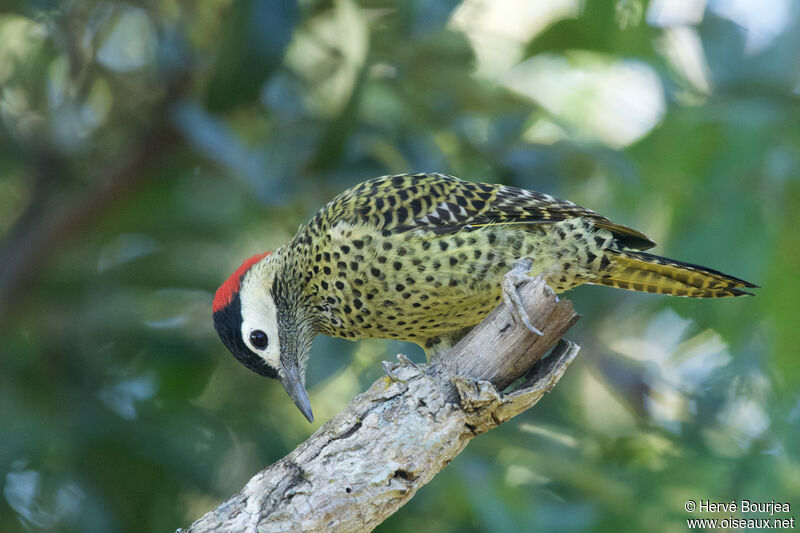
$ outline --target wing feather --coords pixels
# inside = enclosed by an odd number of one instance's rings
[[[595,226],[608,230],[626,247],[643,251],[656,245],[642,233],[626,226],[617,224],[593,211],[568,201],[537,192],[508,186],[468,182],[457,178],[440,174],[406,174],[378,178],[367,181],[345,192],[327,206],[328,215],[338,219],[369,221],[385,232],[402,232],[423,229],[440,235],[492,225],[532,225],[549,224],[578,217],[592,220]]]

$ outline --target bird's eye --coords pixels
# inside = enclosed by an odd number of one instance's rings
[[[250,333],[250,340],[253,345],[257,348],[262,349],[266,347],[268,343],[268,337],[263,331],[259,330],[255,330]]]

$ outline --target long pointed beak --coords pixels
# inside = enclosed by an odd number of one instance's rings
[[[282,384],[292,400],[309,422],[313,422],[314,418],[309,399],[298,370],[296,362],[282,360],[281,364],[283,372],[280,378]]]

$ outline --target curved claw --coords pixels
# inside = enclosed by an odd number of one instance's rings
[[[541,275],[534,279],[528,275],[533,263],[530,258],[524,258],[514,263],[511,270],[505,275],[502,283],[503,297],[505,303],[511,314],[514,321],[519,317],[523,324],[533,333],[542,337],[543,332],[531,324],[530,319],[524,306],[517,287],[519,284],[536,279],[541,279]],[[551,291],[553,289],[546,285],[544,286]]]
[[[397,364],[387,361],[382,361],[382,367],[387,376],[392,382],[401,383],[405,383],[405,381],[401,379],[394,373],[394,369],[397,368]]]
[[[397,356],[398,361],[402,364],[403,364],[414,367],[415,368],[419,368],[418,365],[405,355],[406,354],[398,353]]]

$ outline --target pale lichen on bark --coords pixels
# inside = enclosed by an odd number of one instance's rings
[[[238,531],[249,532],[339,531],[346,532],[370,531],[398,509],[460,453],[472,438],[493,428],[534,405],[546,393],[553,388],[577,354],[579,346],[562,340],[548,357],[541,359],[578,318],[570,303],[548,294],[543,284],[531,282],[519,288],[533,324],[545,333],[540,338],[514,322],[509,312],[502,304],[451,350],[426,367],[400,362],[391,370],[397,381],[381,378],[286,457],[255,475],[241,491],[195,522],[187,531],[196,532]]]

